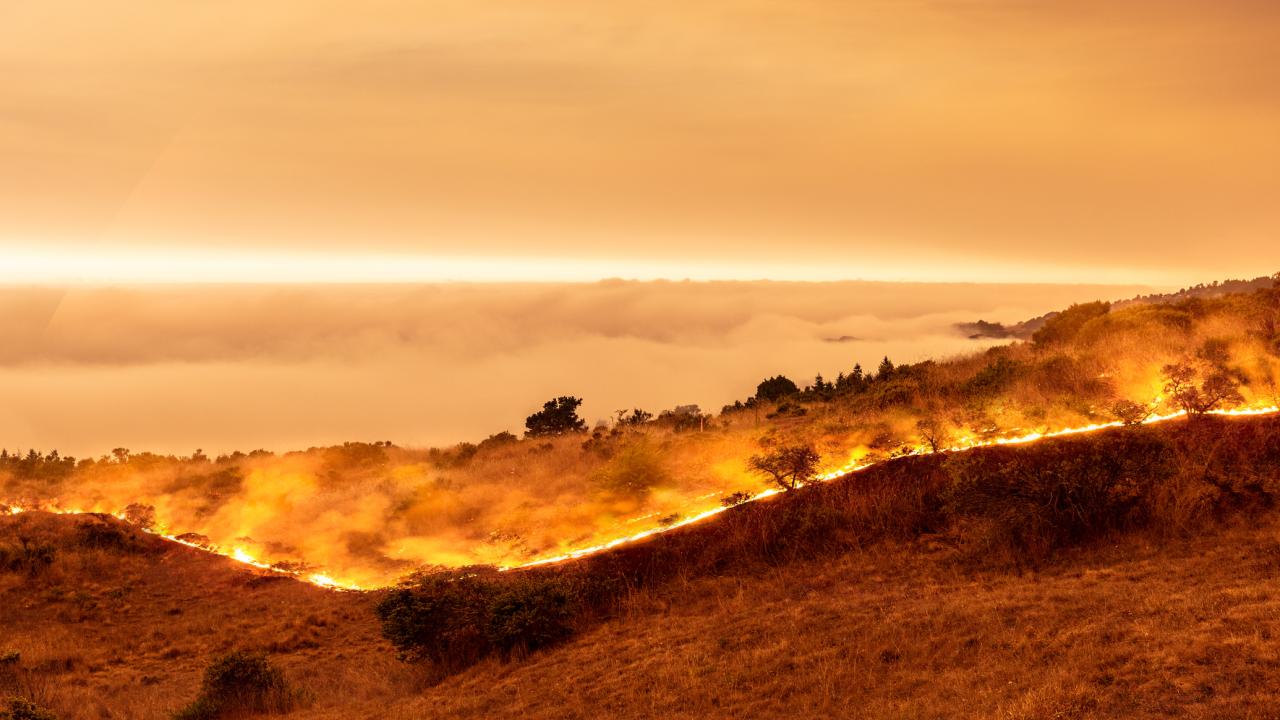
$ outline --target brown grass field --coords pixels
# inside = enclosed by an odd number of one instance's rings
[[[108,518],[31,513],[0,519],[0,544],[12,545],[21,537],[56,548],[53,563],[38,572],[0,572],[0,654],[14,649],[22,655],[15,676],[21,690],[65,718],[164,718],[196,696],[204,666],[229,649],[264,650],[301,692],[302,703],[289,715],[300,718],[759,718],[786,717],[913,718],[1280,718],[1280,592],[1280,518],[1258,506],[1174,534],[1165,527],[1113,532],[1030,565],[984,560],[956,532],[930,533],[734,568],[718,573],[683,573],[637,591],[566,643],[510,662],[492,658],[444,678],[399,662],[371,612],[381,593],[337,593],[261,572],[150,536]],[[1261,432],[1271,421],[1200,429],[1200,433]]]

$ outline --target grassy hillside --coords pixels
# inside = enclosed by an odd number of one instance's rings
[[[1280,416],[1214,416],[1208,409],[1275,405],[1280,368],[1280,289],[1111,310],[1105,303],[1072,307],[1045,324],[1032,340],[962,358],[883,367],[794,387],[775,378],[714,417],[686,410],[588,433],[522,439],[500,434],[483,443],[429,451],[359,443],[296,453],[177,458],[126,452],[87,462],[38,453],[0,456],[2,499],[119,511],[129,522],[96,515],[0,514],[0,696],[20,693],[66,718],[165,718],[218,688],[206,671],[237,649],[260,653],[257,681],[278,685],[296,717],[775,717],[779,715],[884,717],[1272,717],[1277,656],[1270,646],[1280,608],[1270,589],[1279,558]],[[815,449],[821,466],[867,465],[863,470],[723,510],[716,518],[568,562],[502,572],[470,563],[525,561],[667,524],[772,482],[748,469],[749,458],[796,447]],[[410,574],[399,587],[358,594],[325,590],[156,537],[142,529],[197,532],[187,538],[305,571],[336,569],[376,584]],[[1019,445],[979,445],[1013,435],[1113,421],[1122,426]],[[1189,416],[1144,426],[1145,413],[1180,410]],[[184,720],[235,716],[198,705]]]
[[[505,660],[492,656],[442,675],[424,664],[403,663],[379,631],[373,610],[388,594],[326,591],[155,538],[112,518],[32,513],[0,518],[0,657],[17,650],[20,659],[7,666],[19,689],[66,718],[164,718],[196,697],[205,666],[233,648],[265,651],[299,696],[291,718],[529,717],[533,718],[778,717],[952,718],[1267,717],[1278,701],[1273,680],[1280,664],[1272,639],[1280,630],[1280,603],[1271,586],[1280,563],[1275,502],[1280,486],[1280,418],[1204,419],[1143,428],[1125,428],[1014,448],[991,448],[952,458],[903,458],[876,471],[728,512],[722,522],[683,529],[649,543],[537,573],[626,578],[622,592],[573,621],[574,634],[559,644]],[[975,466],[1002,491],[959,502],[945,490]],[[1091,479],[1057,473],[1082,457],[1111,466]],[[50,547],[49,562],[18,560],[23,539],[32,548]],[[1019,527],[991,527],[989,517],[1022,520]],[[522,583],[531,576],[505,575],[495,582]]]

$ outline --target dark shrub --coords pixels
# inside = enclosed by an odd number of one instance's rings
[[[492,592],[489,585],[474,577],[431,576],[420,580],[416,586],[394,591],[378,604],[376,613],[381,622],[384,635],[407,660],[425,660],[447,667],[464,667],[489,653],[490,647],[486,632],[486,611]]]
[[[582,608],[581,591],[569,580],[555,576],[515,575],[498,578],[484,578],[474,575],[443,574],[419,579],[416,585],[394,591],[375,608],[385,635],[407,660],[427,660],[446,669],[462,668],[492,653],[508,657],[550,645],[569,636],[572,631],[571,622]]]
[[[489,603],[486,630],[488,640],[505,658],[514,653],[526,653],[555,643],[569,636],[572,631],[571,623],[577,609],[575,594],[566,581],[536,580],[530,578],[511,583],[497,593]]]
[[[1154,435],[1131,431],[1101,434],[1085,442],[1052,442],[1025,448],[992,448],[950,457],[944,468],[953,481],[943,500],[953,523],[966,528],[980,549],[1008,551],[1017,557],[1035,560],[1058,548],[1097,539],[1106,532],[1140,526],[1146,521],[1144,500],[1150,497],[1152,487],[1172,476],[1177,468],[1171,445]]]
[[[296,700],[281,671],[272,665],[264,654],[236,651],[216,659],[206,670],[200,694],[195,701],[175,714],[175,720],[209,720],[261,713],[279,713],[291,710]]]
[[[123,551],[131,549],[135,543],[131,534],[119,526],[112,520],[90,516],[81,521],[77,527],[78,539],[81,546],[94,549]]]
[[[782,375],[766,379],[758,384],[755,397],[760,400],[775,401],[792,396],[800,391],[794,382]]]

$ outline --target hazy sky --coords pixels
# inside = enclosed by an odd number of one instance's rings
[[[1275,0],[610,0],[44,0],[0,4],[0,280],[584,279],[611,276],[1052,280],[1167,284],[1262,274],[1280,266],[1280,6]]]

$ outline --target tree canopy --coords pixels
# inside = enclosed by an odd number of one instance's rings
[[[577,415],[577,410],[584,400],[571,396],[562,396],[545,402],[541,410],[527,417],[525,424],[527,437],[539,437],[557,435],[572,432],[583,432],[587,429],[585,421]]]

